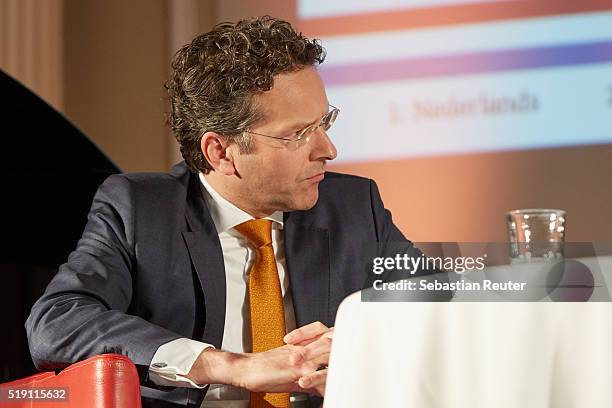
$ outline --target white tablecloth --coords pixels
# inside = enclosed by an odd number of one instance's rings
[[[383,407],[526,408],[530,407],[579,408],[612,407],[612,303],[492,302],[458,303],[365,303],[358,292],[346,299],[341,306],[337,317],[324,408],[352,407]]]

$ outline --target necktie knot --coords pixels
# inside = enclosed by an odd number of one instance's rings
[[[234,227],[242,235],[257,249],[267,245],[271,245],[272,241],[272,236],[271,232],[272,228],[272,221],[265,219],[256,219],[254,220],[247,221]]]

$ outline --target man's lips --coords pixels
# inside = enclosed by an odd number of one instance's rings
[[[307,178],[308,181],[317,182],[319,182],[323,180],[324,178],[324,172],[320,172],[322,173],[318,173],[311,177]]]

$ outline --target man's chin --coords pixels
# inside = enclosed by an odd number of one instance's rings
[[[300,200],[295,201],[293,206],[293,211],[304,211],[312,209],[318,201],[319,196],[318,189],[315,192],[304,197]]]

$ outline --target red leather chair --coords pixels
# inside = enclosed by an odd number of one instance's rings
[[[83,408],[141,408],[139,380],[135,365],[126,356],[115,354],[101,354],[71,365],[66,368],[56,375],[54,372],[45,372],[11,382],[0,384],[2,395],[0,406],[10,408],[25,407],[30,408],[34,407]],[[22,399],[8,400],[8,391],[17,389],[22,390],[30,390],[41,395],[41,389],[64,388],[68,390],[68,400],[45,401],[45,399]]]

